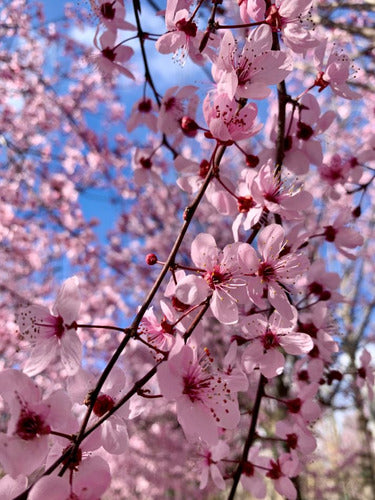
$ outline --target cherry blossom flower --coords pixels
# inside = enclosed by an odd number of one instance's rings
[[[176,86],[171,87],[166,91],[162,100],[158,118],[158,129],[162,132],[168,135],[175,135],[181,130],[180,123],[184,116],[188,116],[192,119],[195,115],[199,97],[194,93],[199,89],[195,86],[189,85],[180,88]]]
[[[255,201],[260,205],[264,207],[270,212],[279,214],[286,219],[298,219],[304,217],[303,210],[307,210],[312,204],[313,199],[312,195],[308,192],[298,188],[288,187],[286,182],[282,182],[275,174],[273,165],[270,159],[266,164],[261,167],[253,182],[249,188]]]
[[[108,30],[115,31],[118,29],[121,30],[136,30],[136,27],[132,24],[126,21],[125,20],[125,13],[124,0],[116,0],[112,1],[102,0],[90,0],[91,7],[93,11],[100,21],[105,25]]]
[[[46,306],[33,305],[20,309],[17,314],[17,322],[19,326],[21,337],[29,341],[33,347],[24,368],[24,372],[31,376],[38,374],[46,368],[59,353],[63,365],[69,376],[74,374],[80,368],[82,353],[82,346],[76,331],[77,329],[76,322],[80,307],[81,301],[78,286],[78,278],[74,276],[65,280],[60,289],[51,311]]]
[[[361,364],[357,371],[356,383],[357,387],[362,388],[366,384],[368,391],[368,398],[372,401],[374,397],[374,390],[375,378],[374,374],[375,370],[373,366],[370,365],[372,358],[371,354],[367,349],[363,349],[361,354],[360,359]]]
[[[260,130],[262,126],[256,122],[257,112],[257,106],[253,103],[249,103],[240,109],[237,103],[229,98],[227,94],[209,93],[204,100],[203,105],[203,110],[204,116],[212,137],[222,142],[226,142],[239,141],[250,137],[256,134]]]
[[[255,498],[262,499],[266,497],[266,485],[264,479],[264,471],[268,464],[268,459],[259,455],[261,448],[260,446],[252,446],[249,451],[246,462],[243,467],[243,472],[241,476],[241,483],[246,491],[249,491]]]
[[[280,225],[274,224],[270,224],[259,233],[258,240],[258,249],[262,257],[261,261],[258,260],[255,250],[249,245],[239,248],[240,259],[248,269],[248,292],[251,300],[260,307],[264,307],[263,292],[266,290],[268,300],[275,309],[284,317],[288,320],[294,319],[294,310],[289,301],[286,294],[287,287],[294,283],[296,278],[304,272],[308,267],[308,260],[303,254],[297,253],[287,253],[281,257],[280,255],[285,245],[285,231]]]
[[[246,302],[246,280],[237,258],[237,252],[239,247],[247,244],[235,243],[227,246],[221,251],[217,248],[215,239],[209,234],[200,233],[194,240],[191,247],[191,257],[198,270],[204,276],[188,275],[179,282],[176,289],[176,295],[178,299],[187,304],[199,304],[210,295],[210,308],[217,320],[225,324],[235,324],[238,320],[238,308],[237,304]]]
[[[277,84],[287,76],[291,70],[291,61],[284,52],[271,50],[272,44],[272,34],[269,26],[263,25],[255,29],[245,42],[240,54],[237,44],[230,30],[226,30],[220,46],[220,52],[212,67],[213,78],[217,83],[219,93],[226,93],[231,100],[235,98],[256,99],[265,99],[270,93],[269,85]]]
[[[316,297],[321,301],[325,301],[329,300],[335,302],[343,301],[343,296],[336,291],[336,289],[340,283],[340,278],[338,274],[333,272],[326,272],[325,263],[323,259],[318,259],[312,263],[306,275],[308,292]]]
[[[360,99],[362,95],[352,90],[347,83],[350,75],[350,69],[352,62],[344,50],[339,51],[336,47],[332,48],[326,63],[324,65],[324,60],[327,47],[327,38],[315,49],[315,56],[318,72],[314,85],[319,87],[319,92],[323,91],[326,87],[330,86],[331,90],[337,95],[346,99]]]
[[[217,464],[221,460],[229,455],[229,446],[224,441],[220,440],[216,445],[204,448],[200,454],[202,458],[199,466],[201,470],[199,489],[204,489],[207,485],[210,476],[218,489],[225,490],[225,482],[221,472]]]
[[[87,500],[95,500],[101,497],[109,487],[111,482],[111,476],[108,463],[101,456],[90,456],[79,462],[71,474],[65,474],[62,478],[53,474],[40,478],[32,488],[28,497],[31,500],[39,500],[43,498],[48,498],[56,500],[65,500],[69,498],[77,498]]]
[[[234,429],[238,424],[240,417],[237,398],[222,379],[219,373],[215,373],[211,368],[212,361],[206,350],[202,357],[198,357],[196,349],[184,344],[178,352],[171,352],[168,361],[159,366],[157,375],[161,393],[169,400],[176,401],[177,418],[188,440],[200,438],[209,445],[214,445],[218,443],[218,427],[229,429]]]
[[[14,478],[20,475],[29,475],[43,463],[49,450],[49,436],[52,429],[64,432],[69,418],[71,403],[67,395],[62,391],[54,392],[47,400],[42,400],[39,387],[25,374],[16,370],[8,369],[0,372],[0,393],[10,414],[8,425],[7,434],[0,434],[0,461],[5,472]]]
[[[310,14],[312,5],[312,0],[276,0],[267,10],[264,17],[267,23],[271,26],[272,30],[281,32],[281,37],[286,46],[296,53],[306,54],[308,49],[315,47],[319,44],[319,40],[314,36],[308,22],[308,18]]]
[[[125,76],[134,80],[134,75],[126,68],[122,65],[130,59],[134,52],[132,48],[121,44],[116,45],[117,32],[110,30],[105,31],[98,39],[99,29],[98,27],[95,34],[94,41],[95,48],[96,47],[100,53],[92,56],[92,60],[97,66],[103,77],[110,77],[115,69]]]
[[[135,102],[132,108],[131,114],[127,122],[126,127],[128,132],[132,132],[136,128],[142,125],[146,126],[154,132],[157,132],[157,107],[155,103],[152,99],[148,98],[142,98]]]
[[[162,318],[158,319],[154,312],[153,307],[149,308],[145,313],[141,321],[139,328],[139,333],[145,335],[148,343],[163,351],[170,351],[175,341],[175,337],[177,329],[181,329],[181,323],[177,323],[176,328],[173,324],[177,320],[177,315],[169,308],[165,302],[161,301],[161,306],[163,310],[164,314]]]
[[[282,349],[289,354],[298,355],[308,353],[313,347],[313,342],[310,336],[305,333],[292,331],[290,322],[284,320],[280,314],[275,311],[268,320],[262,315],[253,315],[242,324],[242,328],[250,342],[247,346],[243,354],[242,361],[247,372],[250,373],[257,367],[265,377],[270,378],[274,377],[282,373],[285,363],[285,359],[280,349]]]
[[[316,448],[317,444],[316,440],[314,436],[310,430],[306,426],[302,427],[296,423],[284,420],[276,422],[276,436],[286,440],[286,444],[289,450],[295,450],[299,452],[302,456],[311,454]]]
[[[101,436],[100,442],[104,449],[110,453],[118,455],[123,453],[128,447],[128,443],[127,420],[136,416],[137,412],[134,405],[133,412],[129,401],[123,405],[112,415],[107,420],[102,423],[99,429]],[[112,409],[115,405],[127,392],[126,376],[123,370],[116,365],[110,373],[103,385],[93,407],[93,412],[92,423]],[[96,384],[96,379],[87,371],[80,369],[74,376],[68,379],[68,392],[74,402],[90,404],[90,395]]]
[[[348,258],[353,260],[357,258],[355,255],[347,251],[347,249],[352,249],[362,245],[364,241],[363,236],[353,228],[345,226],[352,220],[352,215],[349,209],[342,209],[337,216],[331,225],[325,226],[324,235],[326,241],[333,243],[339,252]]]
[[[276,460],[270,460],[269,463],[270,470],[266,473],[266,477],[272,479],[276,490],[280,495],[284,496],[289,500],[295,500],[297,497],[297,492],[293,483],[290,479],[290,477],[294,477],[298,475],[299,471],[299,462],[296,457],[288,453],[284,453]]]

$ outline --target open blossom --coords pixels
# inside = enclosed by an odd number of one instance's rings
[[[334,93],[339,96],[348,99],[357,99],[361,98],[361,94],[351,90],[347,82],[350,76],[350,69],[352,62],[344,50],[338,51],[335,46],[331,51],[325,64],[324,62],[327,45],[327,40],[325,40],[315,49],[315,56],[318,72],[314,85],[319,87],[319,93],[329,86]]]
[[[199,358],[197,354],[197,350],[188,345],[183,345],[178,352],[171,352],[169,359],[158,367],[158,380],[161,392],[168,400],[176,401],[177,417],[179,422],[183,429],[186,436],[189,440],[200,438],[209,445],[214,445],[218,443],[218,428],[233,429],[238,425],[240,417],[237,396],[222,379],[219,373],[215,373],[211,366],[212,360],[207,351]]]
[[[347,251],[347,249],[353,249],[363,244],[364,240],[362,235],[357,231],[351,227],[346,226],[352,219],[351,211],[345,208],[341,210],[331,225],[324,226],[324,236],[326,241],[334,244],[339,252],[348,258],[353,260],[357,257],[355,255]]]
[[[238,49],[237,44],[230,30],[226,30],[222,40],[219,54],[212,67],[213,76],[218,86],[218,91],[226,93],[229,98],[264,99],[271,93],[269,85],[277,84],[287,76],[291,69],[290,61],[284,52],[271,50],[272,44],[272,33],[269,26],[261,25],[253,31],[245,41],[242,51]]]
[[[29,341],[33,347],[24,368],[24,372],[31,376],[38,374],[46,368],[59,353],[63,366],[69,375],[73,375],[80,367],[82,354],[82,346],[76,331],[76,321],[78,317],[81,301],[78,286],[78,278],[74,276],[65,281],[61,287],[51,311],[46,306],[33,305],[20,309],[17,314],[17,322],[19,326],[21,337]]]
[[[256,252],[250,245],[242,246],[239,250],[241,260],[247,269],[248,279],[248,293],[251,300],[261,308],[265,306],[263,298],[265,292],[270,304],[284,317],[288,320],[292,320],[294,316],[294,309],[287,298],[286,291],[290,285],[294,283],[297,277],[307,270],[309,264],[307,258],[302,254],[289,252],[284,255],[280,255],[286,244],[285,237],[285,232],[282,226],[275,224],[270,224],[259,233],[258,240],[258,249],[262,259],[259,262]]]
[[[32,488],[28,497],[31,500],[51,499],[56,500],[76,499],[89,500],[96,500],[102,496],[109,487],[111,482],[111,475],[108,463],[101,456],[89,456],[79,462],[75,468],[61,478],[54,473],[40,478]]]
[[[162,133],[174,135],[181,130],[180,124],[183,117],[188,116],[192,119],[195,115],[199,97],[194,93],[199,89],[195,86],[190,85],[188,86],[180,87],[176,86],[170,87],[165,93],[162,100],[158,118],[158,128]]]
[[[211,311],[219,322],[226,324],[235,324],[238,320],[238,303],[246,302],[246,279],[238,261],[237,254],[238,248],[246,243],[235,243],[227,246],[221,251],[217,248],[215,239],[209,234],[201,233],[194,240],[191,247],[191,257],[201,275],[188,275],[178,282],[176,290],[176,296],[181,302],[194,305],[200,303],[209,296],[211,297],[210,303]]]
[[[201,458],[199,467],[201,472],[199,489],[204,489],[207,485],[210,475],[217,488],[224,490],[225,488],[225,482],[218,466],[219,461],[228,456],[230,450],[228,445],[224,441],[220,440],[216,445],[203,448],[200,454],[202,458]]]
[[[231,100],[226,94],[209,93],[204,100],[203,105],[203,113],[211,134],[213,138],[223,142],[239,141],[250,137],[254,135],[260,130],[262,126],[256,122],[257,112],[257,106],[253,103],[249,103],[240,109],[235,100]]]
[[[319,44],[319,40],[314,36],[308,21],[312,6],[312,0],[276,0],[267,10],[265,13],[266,22],[270,25],[273,31],[281,33],[281,37],[286,46],[294,52],[305,54],[308,49],[315,47]]]
[[[106,451],[112,454],[121,454],[127,449],[129,440],[127,429],[127,420],[136,416],[135,403],[131,406],[129,401],[123,405],[101,425],[98,431],[100,434],[100,443]],[[123,370],[116,365],[110,373],[103,385],[93,407],[92,423],[112,409],[119,400],[126,394],[127,390],[126,376]],[[68,379],[68,392],[74,402],[81,403],[90,404],[90,395],[96,384],[97,380],[87,371],[80,369],[74,376]]]
[[[122,65],[130,59],[134,52],[132,48],[121,44],[116,44],[117,32],[111,30],[107,30],[98,37],[99,31],[99,27],[96,31],[94,39],[94,46],[98,49],[99,53],[92,56],[92,60],[93,60],[104,77],[110,77],[115,69],[125,76],[134,80],[133,74],[126,68]]]
[[[374,367],[370,364],[372,360],[371,354],[364,348],[361,354],[360,359],[361,364],[357,371],[356,384],[360,389],[366,384],[368,391],[368,396],[371,401],[373,400],[374,394],[375,374],[374,376],[375,371]]]
[[[142,125],[146,126],[154,132],[157,132],[157,107],[154,101],[149,98],[144,97],[139,100],[135,102],[132,108],[131,114],[126,125],[128,133],[129,132]]]
[[[68,421],[71,404],[66,394],[61,391],[54,392],[47,400],[42,400],[39,387],[25,374],[17,370],[9,369],[0,372],[0,394],[10,415],[6,434],[0,434],[0,462],[5,472],[14,478],[21,474],[28,475],[35,471],[45,461],[49,448],[49,436],[52,429],[57,431],[64,432]]]
[[[284,320],[280,314],[275,311],[268,320],[262,315],[253,315],[243,323],[242,328],[249,342],[243,354],[242,361],[247,372],[250,373],[257,367],[265,377],[270,378],[274,377],[282,373],[285,363],[285,358],[281,351],[284,350],[287,354],[298,355],[305,354],[313,348],[313,342],[311,338],[308,334],[294,331],[289,322]]]
[[[313,198],[310,193],[301,189],[290,187],[288,188],[287,183],[283,181],[275,175],[271,159],[266,164],[261,167],[257,175],[249,188],[253,196],[255,202],[264,207],[270,212],[279,214],[286,219],[297,219],[305,217],[302,211],[309,208],[312,204]]]
[[[108,30],[116,31],[117,29],[122,30],[136,30],[136,27],[132,24],[126,21],[125,20],[125,13],[124,0],[116,0],[112,1],[102,0],[90,0],[90,4],[93,11],[98,18],[99,18],[100,22],[104,24]]]

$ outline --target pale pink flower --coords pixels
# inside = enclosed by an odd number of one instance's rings
[[[352,221],[352,215],[349,209],[342,209],[337,216],[331,225],[325,226],[323,235],[324,235],[326,241],[333,243],[339,252],[348,258],[353,260],[357,259],[355,255],[347,251],[347,249],[353,249],[359,246],[363,245],[364,240],[362,235],[357,231],[351,227],[347,227],[347,224]]]
[[[171,354],[168,361],[158,367],[158,380],[161,392],[168,400],[176,401],[177,418],[188,440],[200,438],[209,445],[215,445],[218,441],[218,428],[233,429],[238,425],[240,418],[237,396],[229,389],[227,383],[222,380],[221,376],[212,369],[212,359],[207,351],[199,358],[195,349],[187,345],[183,345],[179,351]]]
[[[302,427],[296,423],[285,420],[276,422],[276,436],[286,440],[286,444],[289,450],[295,450],[299,452],[303,456],[307,455],[313,452],[317,445],[316,439],[310,430],[306,426]]]
[[[134,103],[129,119],[127,121],[126,127],[128,132],[132,132],[136,128],[143,125],[147,127],[154,132],[157,132],[157,107],[154,101],[148,98],[144,97]]]
[[[100,442],[104,449],[110,453],[118,455],[123,453],[128,447],[128,443],[127,420],[133,417],[129,400],[123,405],[112,415],[107,420],[102,423],[99,429],[100,435]],[[115,405],[127,392],[126,376],[123,370],[116,365],[110,373],[103,385],[93,407],[92,424],[112,409]],[[68,392],[74,402],[90,404],[90,395],[95,386],[97,381],[95,377],[81,368],[74,376],[68,379]]]
[[[241,476],[241,483],[245,490],[251,493],[256,499],[263,499],[266,495],[266,485],[264,479],[265,474],[264,470],[268,465],[268,458],[259,456],[261,448],[260,446],[252,446],[249,451],[246,462],[243,467],[243,472]]]
[[[116,31],[117,29],[122,30],[136,30],[136,27],[132,24],[126,21],[125,20],[125,14],[124,0],[116,0],[112,1],[102,0],[90,0],[91,7],[95,15],[99,18],[100,22],[104,24],[108,30]]]
[[[227,94],[209,93],[204,100],[203,105],[203,110],[204,116],[212,137],[222,142],[227,142],[238,141],[249,138],[257,133],[263,126],[256,122],[257,112],[257,106],[253,103],[249,103],[240,109],[236,101],[230,99]]]
[[[78,278],[75,276],[65,280],[61,287],[51,311],[46,306],[33,305],[20,309],[17,313],[17,320],[22,338],[28,340],[33,346],[23,371],[30,376],[38,374],[46,368],[59,353],[63,366],[69,375],[73,374],[80,368],[82,353],[82,346],[76,331],[76,324],[81,302],[78,286]]]
[[[240,248],[240,257],[248,271],[248,291],[250,299],[257,305],[262,308],[266,305],[263,299],[264,290],[266,291],[268,300],[275,309],[284,317],[290,321],[294,316],[294,310],[289,301],[286,294],[288,287],[294,283],[297,277],[307,270],[309,263],[307,258],[303,254],[297,253],[287,253],[281,257],[280,255],[286,244],[285,237],[285,232],[282,226],[275,224],[270,224],[259,233],[258,240],[258,249],[261,256],[260,262],[254,249],[249,245]]]
[[[340,277],[337,273],[331,272],[326,272],[325,263],[323,259],[318,259],[312,263],[306,275],[307,285],[307,291],[322,301],[329,301],[338,302],[343,300],[343,296],[336,291],[341,281]]]
[[[311,383],[298,391],[298,396],[292,399],[285,401],[284,402],[288,411],[289,417],[292,421],[295,421],[299,426],[303,427],[317,420],[321,414],[321,410],[318,403],[313,400],[319,388],[319,383]]]
[[[158,129],[162,132],[168,135],[175,135],[181,131],[181,121],[184,116],[194,117],[195,115],[199,99],[195,92],[199,89],[195,86],[190,85],[188,86],[180,87],[176,86],[170,87],[165,93],[161,102],[158,119]]]
[[[176,332],[178,328],[181,328],[181,324],[177,322],[176,329],[174,324],[178,316],[170,309],[169,309],[166,303],[161,302],[161,305],[165,313],[161,319],[156,316],[152,307],[147,310],[144,315],[139,326],[139,333],[146,336],[147,342],[152,345],[163,351],[170,351],[175,341]]]
[[[183,190],[191,194],[199,190],[204,182],[210,167],[209,162],[204,159],[199,163],[185,158],[179,154],[174,161],[176,169],[181,175],[177,180],[177,185]],[[205,192],[206,199],[222,214],[227,215],[234,213],[236,209],[236,203],[234,198],[228,191],[224,189],[221,183],[214,177],[209,184]],[[225,185],[231,189],[235,189],[231,182],[226,176],[221,173],[220,178]]]
[[[10,500],[15,498],[23,492],[23,491],[27,489],[28,480],[26,476],[22,475],[18,476],[14,479],[9,475],[4,475],[0,480],[0,497],[4,500]]]
[[[121,44],[116,44],[117,32],[110,30],[105,31],[98,39],[99,27],[96,31],[94,39],[94,46],[98,49],[99,53],[92,56],[92,60],[97,66],[103,77],[110,77],[115,69],[125,76],[134,80],[134,76],[128,69],[123,66],[132,56],[134,52],[132,48]]]
[[[303,211],[308,209],[312,205],[313,199],[312,194],[297,187],[289,186],[284,182],[275,174],[273,163],[270,159],[266,164],[261,167],[257,175],[249,188],[255,201],[270,212],[279,214],[286,219],[297,219],[305,217]]]
[[[217,248],[215,240],[212,235],[201,233],[194,240],[191,247],[191,257],[201,275],[188,275],[179,282],[176,289],[176,297],[185,304],[198,304],[210,296],[210,308],[217,320],[225,324],[235,324],[238,320],[238,303],[246,302],[246,279],[237,259],[237,250],[246,243],[236,243],[228,245],[222,251]]]
[[[304,354],[310,351],[313,347],[313,342],[310,336],[305,333],[293,331],[288,321],[285,321],[279,313],[275,311],[268,320],[262,315],[253,315],[242,324],[242,330],[244,331],[249,342],[243,354],[242,361],[247,372],[250,373],[257,367],[265,377],[270,378],[274,377],[282,373],[285,363],[285,358],[281,351],[282,350],[289,354],[296,355]]]
[[[368,350],[363,348],[360,358],[361,365],[359,367],[357,371],[356,384],[360,389],[366,384],[368,391],[368,397],[372,402],[374,395],[374,390],[375,378],[374,376],[375,368],[369,364],[372,362],[372,357]]]
[[[88,456],[79,463],[71,472],[66,474],[62,478],[53,474],[40,478],[32,488],[28,497],[31,500],[51,499],[56,500],[76,499],[89,500],[96,500],[101,497],[109,487],[111,482],[111,476],[108,463],[101,457],[97,456]]]
[[[326,87],[330,86],[331,90],[337,95],[346,99],[358,99],[362,97],[361,94],[351,90],[347,82],[350,76],[350,69],[352,62],[343,49],[339,50],[336,47],[332,48],[326,63],[324,63],[325,55],[327,47],[327,38],[315,49],[315,56],[318,74],[313,85],[319,87],[319,92],[323,91]]]
[[[294,477],[298,475],[300,471],[299,462],[296,456],[294,456],[288,453],[284,453],[276,460],[270,459],[268,467],[271,469],[266,473],[266,477],[272,479],[276,491],[288,500],[295,500],[297,497],[297,492],[293,483],[290,479],[290,477]]]
[[[216,487],[221,490],[225,490],[225,482],[222,473],[217,465],[221,460],[229,455],[229,446],[224,441],[220,440],[216,445],[203,448],[200,454],[201,458],[199,466],[201,471],[199,488],[204,489],[207,485],[210,476]]]
[[[315,47],[320,43],[314,35],[308,21],[312,6],[312,0],[276,0],[265,13],[265,21],[271,26],[272,30],[281,32],[281,38],[285,45],[294,52],[299,53],[306,54],[308,49]]]
[[[0,434],[0,461],[5,472],[14,478],[22,474],[27,476],[41,466],[47,455],[49,448],[49,436],[52,429],[64,433],[71,409],[71,404],[66,394],[62,391],[55,392],[47,400],[42,400],[39,388],[28,376],[17,370],[9,369],[0,372],[0,393],[6,405],[6,409],[10,415],[8,422],[7,434]]]
[[[269,85],[277,84],[291,72],[291,62],[284,52],[271,50],[272,44],[272,33],[269,26],[261,25],[253,31],[245,41],[241,53],[237,47],[237,43],[230,30],[226,30],[220,45],[220,52],[212,67],[212,73],[217,85],[219,93],[226,93],[231,100],[235,98],[256,99],[265,99],[271,92]]]

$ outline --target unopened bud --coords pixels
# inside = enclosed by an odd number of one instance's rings
[[[255,168],[259,163],[259,157],[255,155],[247,155],[246,158],[246,163],[247,167],[251,168]]]
[[[151,253],[149,254],[147,254],[146,259],[145,258],[147,264],[150,265],[155,265],[157,262],[157,256],[155,254]]]
[[[185,117],[182,117],[180,125],[183,132],[186,136],[191,137],[195,137],[199,128],[199,127],[195,121],[189,117],[187,116],[183,116]]]

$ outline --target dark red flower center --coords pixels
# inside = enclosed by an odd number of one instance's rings
[[[204,276],[204,278],[207,283],[210,287],[211,289],[215,289],[216,287],[222,283],[227,282],[230,277],[229,273],[224,273],[221,271],[219,266],[218,266],[212,271],[206,272]]]
[[[210,166],[209,162],[207,160],[203,159],[200,164],[199,176],[204,179],[206,177],[209,170]]]
[[[101,15],[106,19],[113,20],[115,16],[116,9],[113,6],[115,2],[109,3],[111,2],[107,2],[103,4],[102,4],[100,8]]]
[[[265,334],[262,337],[262,341],[261,339],[264,349],[266,350],[280,346],[279,342],[278,337],[276,334],[269,330],[267,330]]]
[[[258,271],[258,275],[266,282],[270,281],[275,278],[275,271],[272,265],[266,262],[262,262],[259,267]]]
[[[310,139],[314,132],[312,128],[312,127],[307,124],[302,122],[298,122],[297,125],[298,130],[296,135],[299,139],[306,140]]]
[[[330,242],[334,242],[336,237],[337,231],[331,224],[330,226],[326,226],[324,234],[326,241]]]
[[[21,410],[19,419],[17,423],[16,431],[15,433],[22,439],[27,441],[32,440],[38,436],[49,434],[51,430],[49,425],[46,425],[43,418],[39,415],[32,411],[26,408]]]
[[[152,104],[150,99],[143,99],[138,105],[138,110],[143,113],[147,113],[151,111],[152,107]]]
[[[242,197],[238,197],[237,201],[239,213],[246,213],[252,208],[256,206],[256,203],[253,198],[249,195],[248,196]]]
[[[280,467],[279,461],[275,461],[271,460],[270,462],[271,470],[266,473],[266,477],[276,480],[283,476],[281,469],[281,465]]]
[[[114,61],[116,56],[114,48],[106,47],[101,51],[103,56],[112,62]]]
[[[192,21],[188,21],[185,19],[180,19],[176,24],[176,26],[179,31],[183,31],[186,35],[191,37],[195,37],[197,32],[197,25]]]
[[[286,402],[287,407],[289,412],[294,414],[299,413],[300,410],[302,405],[302,402],[300,398],[296,398]]]

